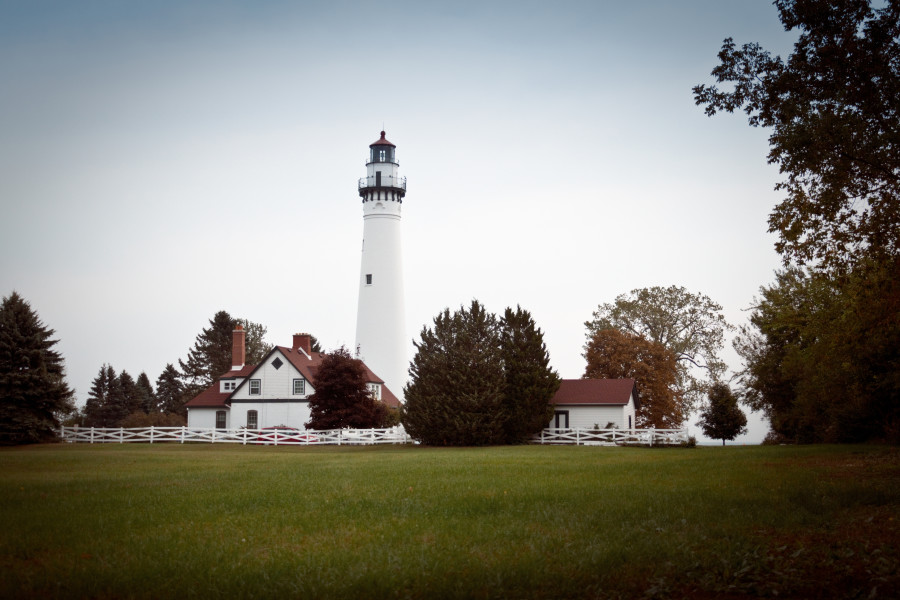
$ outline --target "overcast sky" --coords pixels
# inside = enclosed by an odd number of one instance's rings
[[[185,357],[196,336],[218,309],[267,325],[269,342],[287,346],[294,332],[311,331],[327,349],[354,344],[362,217],[356,181],[365,174],[366,152],[383,127],[398,150],[401,174],[409,177],[403,215],[408,338],[413,339],[444,307],[457,308],[477,297],[493,313],[518,304],[531,311],[544,334],[553,365],[565,379],[583,375],[584,322],[598,305],[638,287],[680,285],[720,302],[730,323],[745,324],[750,303],[780,264],[765,219],[777,201],[778,168],[766,163],[768,131],[750,128],[741,114],[708,118],[692,99],[691,86],[707,82],[723,38],[759,43],[784,57],[795,36],[783,31],[772,3],[761,0],[652,0],[644,2],[393,2],[160,1],[155,2],[2,0],[0,9],[0,296],[17,290],[56,333],[80,405],[103,362],[155,380],[166,364]],[[754,417],[744,443],[762,440],[768,425]],[[723,355],[734,371],[741,366],[729,343]]]

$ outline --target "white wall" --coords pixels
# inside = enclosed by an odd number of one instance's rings
[[[305,429],[305,424],[310,418],[309,402],[246,402],[232,402],[230,420],[234,428],[247,427],[247,412],[255,409],[258,413],[258,427],[263,428],[284,425],[302,430]]]
[[[297,396],[293,396],[293,379],[303,378],[299,372],[280,351],[276,350],[273,354],[269,356],[266,363],[262,365],[245,381],[243,386],[233,395],[232,399],[258,400],[291,399],[303,400],[314,393],[312,385],[306,380],[305,393]],[[250,395],[250,379],[261,379],[261,395]],[[276,357],[280,358],[283,364],[278,370],[272,364]],[[246,423],[242,421],[238,426]]]
[[[188,408],[187,423],[187,427],[210,428],[216,427],[216,421],[215,417],[218,410],[224,410],[221,408]],[[226,428],[230,427],[229,411],[225,408],[226,414]]]
[[[613,406],[583,405],[557,405],[555,411],[569,411],[569,428],[592,428],[596,425],[600,428],[605,428],[606,424],[610,422],[615,423],[617,429],[629,429],[628,417],[631,416],[631,427],[635,428],[635,411],[633,401],[630,397],[628,404],[624,406],[619,405]],[[548,427],[555,427],[555,416],[550,422]]]

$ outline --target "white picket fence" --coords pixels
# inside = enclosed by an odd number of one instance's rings
[[[689,438],[687,429],[594,429],[572,428],[546,428],[532,438],[532,443],[541,444],[598,445],[602,446],[625,445],[676,445],[688,442]]]
[[[183,443],[190,442],[268,445],[352,445],[405,444],[413,441],[402,427],[378,429],[295,430],[291,429],[226,429],[182,427],[97,428],[62,427],[60,431],[61,440],[70,443],[152,443],[170,442]],[[688,441],[688,429],[604,429],[548,428],[533,437],[531,442],[537,444],[612,446],[617,445],[676,445]]]
[[[345,429],[323,430],[263,429],[226,429],[182,427],[102,428],[61,427],[60,436],[65,443],[148,443],[173,442],[180,443],[193,442],[274,445],[349,445],[404,444],[412,441],[402,427],[383,429]]]

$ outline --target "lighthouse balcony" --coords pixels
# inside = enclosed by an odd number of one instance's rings
[[[378,176],[372,176],[360,178],[358,184],[359,191],[372,188],[377,189],[393,189],[405,191],[407,182],[406,177],[381,176],[379,173]]]

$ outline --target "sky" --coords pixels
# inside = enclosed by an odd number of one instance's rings
[[[649,0],[645,2],[360,2],[214,1],[0,0],[0,297],[18,291],[54,332],[80,405],[102,364],[155,379],[168,364],[185,358],[197,335],[219,309],[267,326],[269,343],[288,345],[294,332],[312,332],[327,350],[354,344],[363,216],[356,181],[364,176],[368,147],[385,128],[409,185],[402,211],[408,347],[439,312],[478,300],[495,314],[518,305],[530,311],[541,329],[554,367],[564,379],[583,376],[585,323],[599,305],[637,288],[676,285],[714,299],[734,326],[745,324],[755,296],[780,265],[766,218],[777,202],[778,167],[767,163],[768,131],[749,127],[744,114],[709,117],[693,101],[691,86],[707,82],[724,38],[757,43],[786,57],[796,36],[783,30],[772,3],[760,0]],[[769,428],[755,413],[739,443],[758,443]],[[742,366],[729,341],[721,354],[734,373]],[[704,440],[692,417],[690,432]]]

